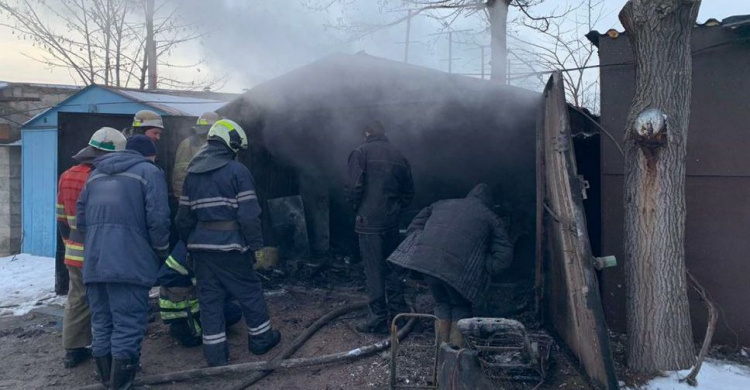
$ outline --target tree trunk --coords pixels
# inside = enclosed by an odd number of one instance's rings
[[[507,29],[507,19],[509,7],[512,0],[488,0],[487,3],[489,17],[491,37],[491,80],[503,83],[508,83],[508,76]]]
[[[695,358],[689,308],[684,257],[685,205],[685,168],[687,136],[691,98],[691,35],[701,0],[629,0],[621,11],[619,16],[632,46],[635,64],[636,90],[625,127],[624,234],[625,267],[627,283],[627,300],[628,364],[631,369],[641,372],[682,369],[692,366]]]

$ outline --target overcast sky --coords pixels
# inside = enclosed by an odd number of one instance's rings
[[[186,80],[207,75],[224,76],[228,79],[223,91],[238,92],[334,52],[354,53],[363,50],[370,54],[397,60],[403,60],[406,25],[397,25],[352,42],[347,42],[348,34],[328,26],[343,20],[350,24],[365,21],[376,25],[395,20],[403,14],[400,0],[347,0],[348,5],[336,5],[324,12],[312,10],[303,4],[316,0],[218,0],[214,1],[194,0],[155,0],[159,1],[178,1],[184,18],[201,24],[210,33],[202,43],[185,44],[173,54],[172,62],[194,63],[196,59],[206,57],[206,63],[196,68],[159,71]],[[4,49],[0,61],[0,81],[9,81],[75,84],[76,80],[67,71],[59,69],[52,70],[26,57],[38,54],[27,42],[17,40],[8,28],[0,27],[0,45]],[[433,68],[447,70],[447,56],[448,40],[446,35],[433,35],[441,30],[440,22],[425,16],[413,19],[411,40],[415,41],[410,51],[410,62]],[[481,68],[480,51],[476,45],[488,44],[488,36],[475,33],[483,28],[478,16],[457,19],[451,28],[455,30],[470,30],[458,38],[466,43],[454,43],[453,70],[459,73],[478,73]],[[702,22],[709,18],[722,19],[730,15],[750,14],[750,0],[703,0],[698,22]],[[621,0],[604,0],[601,19],[594,27],[602,33],[611,28],[622,29],[617,19],[617,14],[625,2]],[[535,14],[543,15],[564,9],[568,2],[561,0],[547,0],[543,4],[532,9]],[[535,35],[520,27],[511,25],[512,33],[525,39],[536,40]],[[510,20],[518,16],[517,11],[511,11]],[[579,2],[570,0],[571,5]]]

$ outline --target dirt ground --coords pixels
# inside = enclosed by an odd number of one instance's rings
[[[62,361],[64,353],[61,347],[62,310],[52,308],[33,312],[25,316],[0,318],[0,357],[3,361],[3,368],[0,372],[0,389],[30,389],[45,388],[70,389],[96,383],[94,361],[89,361],[73,369],[63,369]],[[289,287],[270,281],[266,285],[266,293],[273,323],[283,334],[282,345],[261,358],[248,354],[246,332],[240,322],[228,332],[231,364],[271,359],[313,322],[335,307],[363,300],[364,296],[359,283],[350,278],[350,283],[331,288],[321,284],[308,283],[303,287]],[[251,389],[388,389],[390,353],[386,351],[351,363],[282,370],[276,372],[254,385]],[[143,347],[141,376],[205,367],[201,348],[184,348],[175,344],[168,334],[168,328],[156,317],[149,325]],[[345,351],[379,341],[379,337],[359,334],[353,327],[363,319],[364,312],[344,316],[330,323],[313,336],[293,357],[310,357]],[[556,346],[552,354],[552,370],[547,381],[540,389],[588,389],[575,364]],[[399,359],[402,368],[398,371],[403,380],[409,379],[410,384],[424,383],[430,372],[432,353],[428,348],[415,354],[402,355]],[[241,373],[184,383],[148,386],[155,389],[229,389],[242,379]],[[428,343],[434,336],[428,325],[418,333],[412,334],[405,343],[406,349]],[[430,297],[421,293],[417,306],[424,311],[430,311]],[[411,354],[419,348],[411,348]]]

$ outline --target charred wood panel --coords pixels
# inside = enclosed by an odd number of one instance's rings
[[[544,115],[541,146],[543,157],[545,192],[544,207],[546,211],[545,224],[548,247],[544,270],[546,287],[544,291],[544,299],[546,303],[546,316],[553,328],[575,354],[595,387],[603,389],[614,389],[618,388],[599,292],[597,276],[593,267],[593,258],[586,228],[586,224],[582,201],[583,187],[578,177],[569,120],[561,73],[555,73],[547,84],[544,97]]]

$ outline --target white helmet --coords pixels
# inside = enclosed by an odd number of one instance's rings
[[[154,111],[146,110],[141,110],[135,114],[132,126],[134,128],[138,128],[149,127],[147,128],[155,127],[159,128],[164,129],[163,121],[161,116]]]
[[[124,135],[119,131],[110,127],[103,127],[95,132],[90,139],[89,146],[101,150],[109,152],[116,152],[125,150],[127,141]]]
[[[226,119],[222,119],[215,122],[211,127],[207,135],[208,139],[215,139],[220,140],[236,153],[241,149],[248,149],[248,140],[244,131],[236,122]]]

